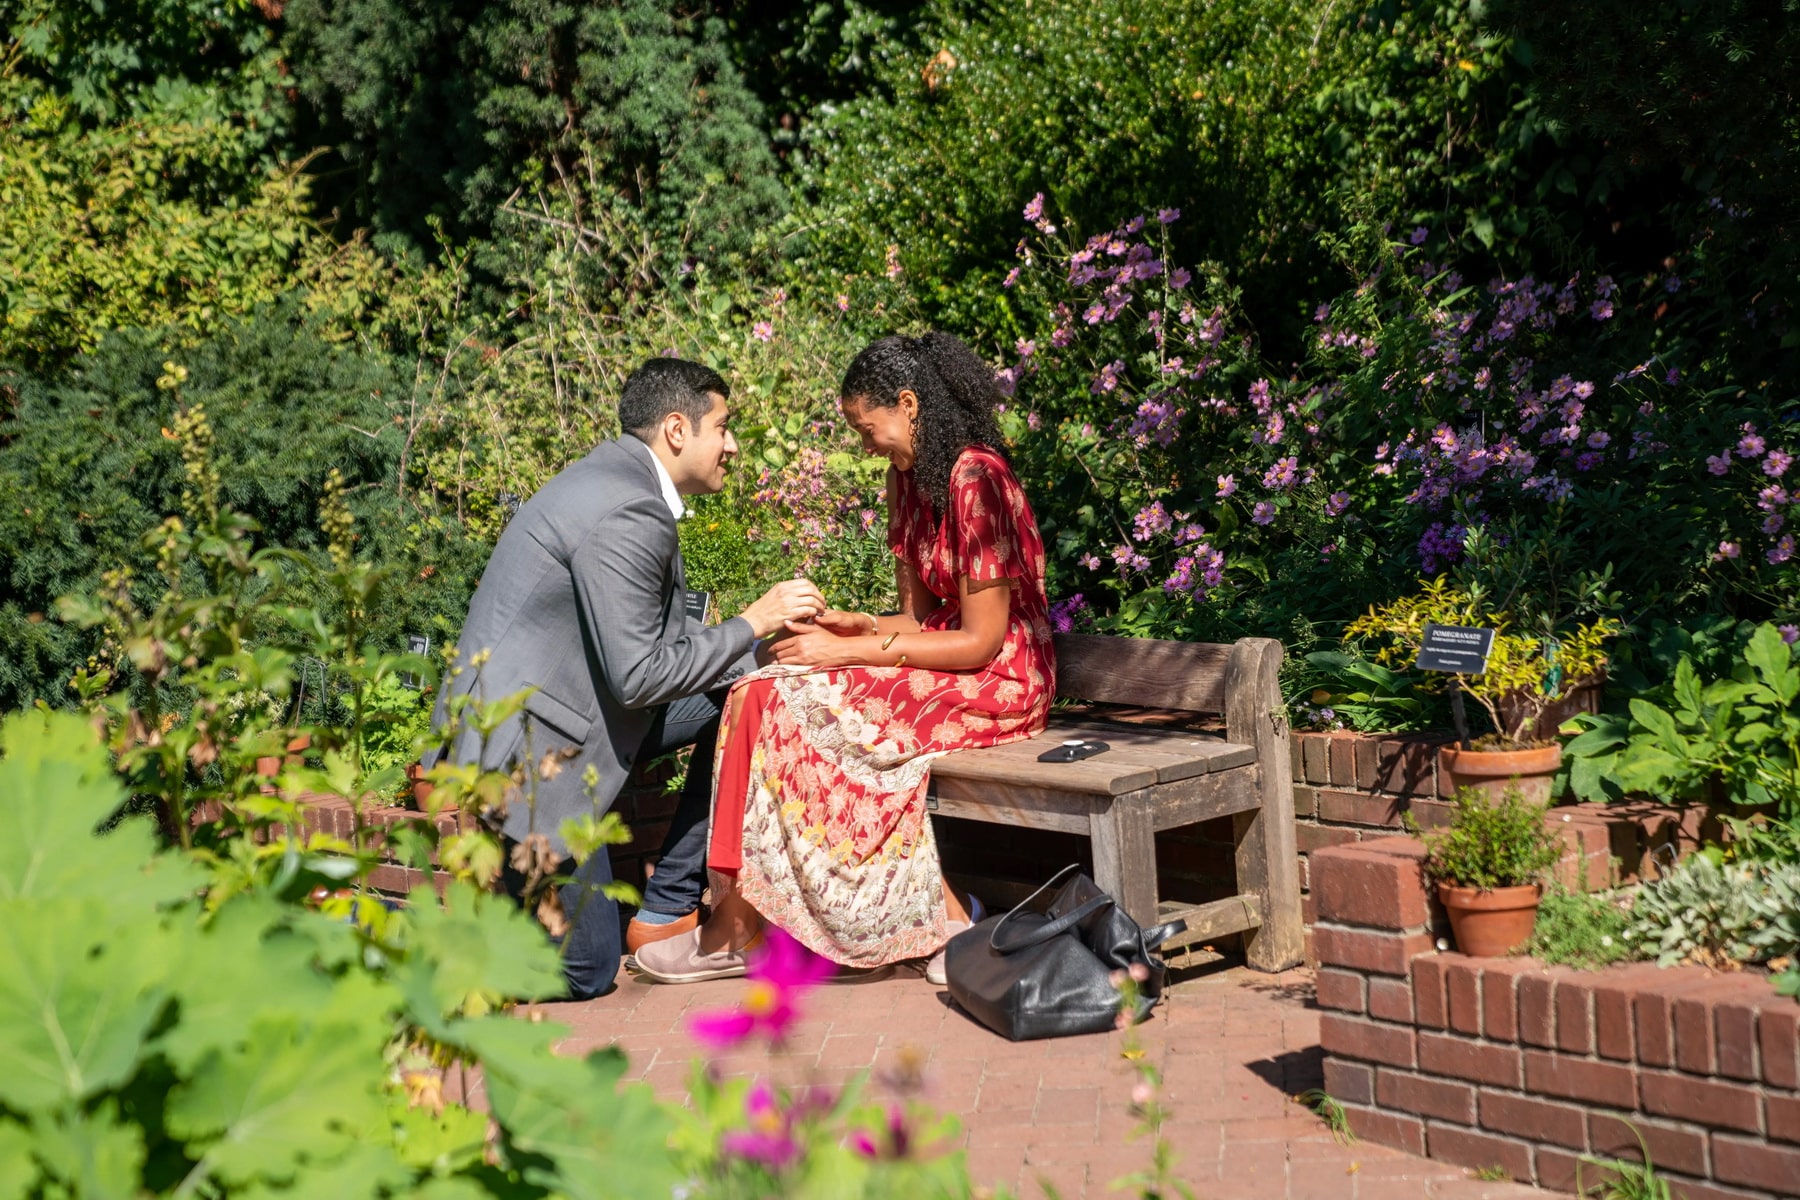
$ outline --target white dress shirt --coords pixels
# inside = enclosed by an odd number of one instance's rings
[[[634,436],[630,436],[629,440],[637,443],[651,459],[656,471],[664,499],[673,517],[679,522],[685,515],[685,506],[682,498],[665,466],[649,445]]]

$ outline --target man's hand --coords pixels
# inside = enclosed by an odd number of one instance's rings
[[[768,644],[769,657],[775,662],[783,665],[828,668],[861,665],[866,661],[860,649],[860,643],[832,633],[820,632],[797,633]]]
[[[823,596],[812,582],[802,579],[794,579],[777,584],[739,614],[751,624],[757,638],[762,639],[778,632],[785,632],[788,621],[809,622],[828,609]]]
[[[876,627],[873,616],[859,612],[828,609],[817,616],[811,628],[842,637],[874,634]],[[795,628],[790,625],[790,632],[797,633],[811,632],[809,628]]]

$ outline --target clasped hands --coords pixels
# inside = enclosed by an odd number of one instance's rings
[[[828,668],[866,664],[871,647],[862,642],[874,634],[873,619],[867,614],[831,609],[817,587],[808,580],[794,579],[777,584],[742,612],[742,617],[750,623],[758,639],[767,639],[758,654],[759,662]]]

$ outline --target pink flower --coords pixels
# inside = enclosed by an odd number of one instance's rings
[[[1002,282],[1002,287],[1011,288],[1016,284],[1021,275],[1021,268],[1015,266],[1007,273]]]
[[[1265,526],[1272,523],[1275,517],[1276,507],[1271,501],[1259,501],[1254,505],[1252,519],[1253,523],[1260,526]]]
[[[774,332],[772,324],[767,321],[757,321],[752,328],[753,336],[760,341],[767,342],[771,340]]]
[[[1237,489],[1237,484],[1233,474],[1217,475],[1217,498],[1226,498],[1234,494]]]
[[[1169,285],[1172,290],[1184,290],[1191,281],[1191,273],[1183,268],[1175,268],[1169,274]]]
[[[1174,223],[1181,215],[1181,209],[1172,207],[1160,209],[1156,215],[1156,221],[1165,226]]]
[[[1035,341],[1023,338],[1019,338],[1014,345],[1018,357],[1022,360],[1031,358],[1036,352],[1037,348]]]
[[[834,969],[831,963],[809,950],[777,926],[767,926],[763,948],[751,956],[747,972],[749,985],[742,1003],[734,1009],[698,1013],[689,1020],[689,1033],[711,1050],[724,1050],[758,1034],[780,1043],[799,1016],[798,1002],[805,993],[831,975]]]
[[[838,294],[835,298],[836,307],[841,312],[847,312],[850,305],[848,294]]]
[[[1763,438],[1752,431],[1747,431],[1737,444],[1736,452],[1739,457],[1746,459],[1760,457],[1764,452],[1766,444]]]
[[[1081,556],[1079,560],[1082,566],[1089,570],[1097,570],[1101,565],[1101,560],[1090,552]]]
[[[790,1115],[782,1112],[771,1088],[760,1080],[746,1096],[745,1107],[749,1128],[729,1130],[721,1137],[720,1148],[728,1156],[753,1161],[778,1172],[793,1164],[801,1155],[801,1147],[792,1134]]]
[[[1794,556],[1796,548],[1796,541],[1793,534],[1784,534],[1773,548],[1768,551],[1766,556],[1768,563],[1777,564],[1788,561]]]
[[[1706,460],[1708,472],[1715,476],[1722,476],[1728,473],[1731,463],[1729,452],[1714,456],[1708,456]]]
[[[1040,191],[1034,195],[1024,208],[1022,214],[1025,220],[1035,223],[1042,221],[1045,215],[1045,195]]]
[[[1740,557],[1741,549],[1740,544],[1733,541],[1726,540],[1719,543],[1718,548],[1713,557],[1715,561],[1734,560]]]
[[[1770,452],[1762,465],[1763,472],[1767,475],[1777,477],[1783,475],[1793,462],[1793,456],[1784,451],[1778,449]]]
[[[1350,500],[1349,494],[1344,491],[1338,491],[1333,493],[1328,497],[1325,508],[1326,516],[1335,517],[1343,513],[1348,507]]]

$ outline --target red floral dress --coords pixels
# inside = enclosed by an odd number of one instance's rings
[[[942,604],[922,622],[925,631],[960,628],[958,580],[1010,579],[1010,623],[996,658],[979,670],[955,672],[889,667],[818,669],[771,667],[738,681],[746,696],[738,719],[720,731],[710,866],[737,873],[741,893],[760,913],[818,953],[843,965],[867,967],[929,955],[946,941],[941,869],[924,801],[930,760],[945,753],[1029,738],[1042,730],[1054,691],[1054,662],[1045,590],[1043,545],[1026,496],[1003,456],[986,446],[970,446],[960,455],[950,477],[948,520],[938,524],[910,472],[899,472],[889,498],[889,543]]]

